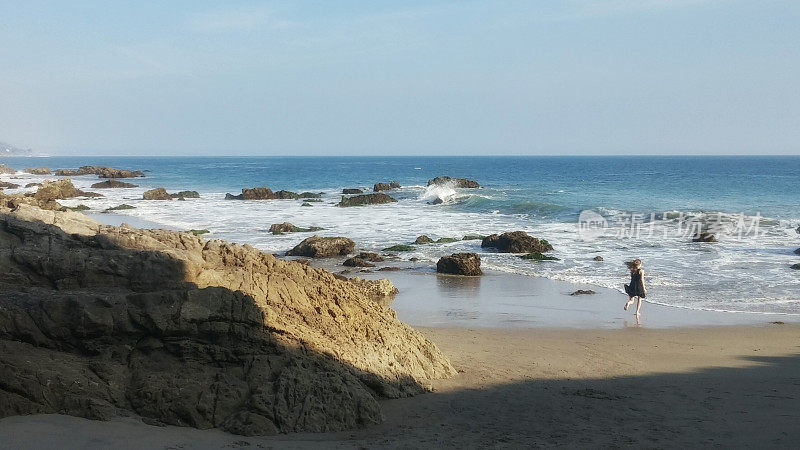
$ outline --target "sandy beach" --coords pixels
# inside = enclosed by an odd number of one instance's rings
[[[422,328],[423,333],[440,347],[460,373],[455,378],[436,382],[434,392],[407,399],[383,401],[384,424],[340,433],[286,435],[254,438],[231,435],[220,431],[144,425],[138,418],[119,418],[106,423],[53,414],[0,419],[2,448],[368,448],[516,448],[529,446],[674,448],[679,447],[788,447],[800,438],[800,396],[798,347],[800,326],[771,324],[762,326],[710,327],[705,328],[592,330],[558,329]]]

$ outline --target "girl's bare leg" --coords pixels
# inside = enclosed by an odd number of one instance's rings
[[[634,301],[634,297],[630,297],[628,301],[628,303],[627,301],[623,309],[627,311],[630,305],[632,305]]]
[[[637,304],[636,315],[639,316],[640,314],[640,310],[643,302],[641,297],[637,297],[638,302]]]

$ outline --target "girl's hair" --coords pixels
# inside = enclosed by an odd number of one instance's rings
[[[635,260],[627,262],[626,264],[630,270],[639,269],[642,265],[642,261],[639,259],[635,259]]]

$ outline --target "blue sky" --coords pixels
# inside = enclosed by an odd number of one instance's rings
[[[469,1],[314,1],[260,2],[166,1],[0,1],[0,140],[54,154],[180,155],[549,154],[800,154],[800,1],[657,0]]]

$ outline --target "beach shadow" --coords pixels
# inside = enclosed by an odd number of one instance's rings
[[[403,446],[446,448],[527,448],[536,447],[591,448],[686,448],[710,447],[731,448],[792,448],[800,439],[800,354],[770,357],[742,356],[742,360],[756,365],[740,368],[715,367],[684,373],[666,373],[598,379],[531,380],[474,389],[430,393],[417,398],[389,401],[387,407],[387,422],[360,432],[355,442],[366,447],[378,446],[398,435],[392,428],[403,424]]]

